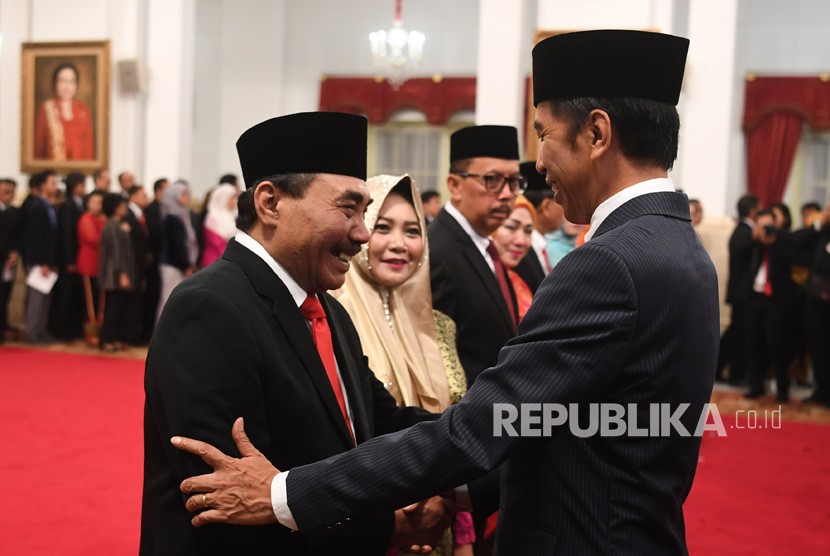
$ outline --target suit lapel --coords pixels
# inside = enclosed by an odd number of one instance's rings
[[[314,386],[333,423],[348,446],[352,447],[352,442],[326,371],[309,330],[307,322],[303,317],[284,283],[277,277],[268,265],[255,254],[231,239],[222,257],[240,266],[251,281],[255,289],[263,296],[272,300],[271,310]],[[342,358],[338,357],[338,363]]]
[[[355,438],[358,444],[368,440],[369,436],[368,432],[370,420],[363,402],[363,396],[360,390],[360,382],[354,357],[350,356],[350,352],[344,340],[346,336],[341,323],[339,319],[333,317],[330,306],[331,298],[328,294],[318,296],[326,313],[332,335],[334,349],[340,373],[343,388],[347,395],[349,408],[354,429]]]
[[[457,243],[462,253],[476,273],[491,297],[491,300],[499,310],[503,322],[511,331],[511,335],[515,335],[514,321],[511,317],[496,277],[472,239],[455,219],[443,208],[436,218],[441,220]],[[517,304],[514,298],[514,307]],[[512,289],[508,280],[508,286]]]

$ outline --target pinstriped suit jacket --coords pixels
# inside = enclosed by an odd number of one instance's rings
[[[515,339],[502,348],[496,366],[483,372],[461,403],[447,410],[439,420],[370,441],[349,453],[292,470],[287,482],[288,502],[302,535],[312,544],[339,537],[357,516],[397,507],[467,481],[503,463],[500,522],[495,544],[499,554],[686,554],[682,505],[692,485],[699,449],[699,438],[678,436],[638,437],[631,436],[578,438],[564,425],[545,438],[494,437],[493,403],[578,403],[584,429],[588,401],[638,405],[637,426],[648,427],[650,403],[692,404],[680,419],[687,430],[693,431],[712,389],[719,337],[717,281],[714,268],[690,224],[687,196],[679,193],[653,193],[633,199],[610,214],[592,240],[563,259],[541,285]]]

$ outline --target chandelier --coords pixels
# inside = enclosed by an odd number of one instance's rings
[[[396,88],[409,78],[409,71],[420,63],[422,56],[425,34],[415,31],[406,31],[402,26],[401,8],[402,0],[396,0],[395,16],[392,27],[388,30],[379,30],[369,34],[373,63],[375,67],[382,70],[391,86]]]

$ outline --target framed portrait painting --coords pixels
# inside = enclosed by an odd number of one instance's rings
[[[88,173],[108,166],[109,96],[110,87],[109,62],[109,41],[24,43],[22,47],[21,171],[29,173],[50,169],[63,174],[73,171]]]

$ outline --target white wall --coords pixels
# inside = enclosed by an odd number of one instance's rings
[[[726,195],[729,169],[735,164],[728,153],[735,119],[739,117],[737,108],[732,98],[735,51],[735,35],[737,8],[737,0],[720,0],[716,2],[692,2],[690,7],[688,36],[690,43],[684,80],[682,103],[680,107],[681,119],[680,145],[678,159],[682,162],[672,174],[673,182],[691,197],[700,199],[709,216],[726,214]]]
[[[0,175],[14,177],[23,187],[17,188],[25,190],[24,176],[19,172],[20,162],[21,66],[21,43],[29,40],[29,4],[15,0],[0,0],[0,36],[3,40],[0,44]]]
[[[0,0],[0,31],[3,37],[0,65],[0,173],[13,176],[25,182],[26,177],[19,173],[20,145],[20,55],[22,42],[40,41],[110,40],[110,115],[109,168],[113,174],[126,170],[134,171],[138,180],[147,186],[158,175],[184,176],[190,173],[192,132],[191,114],[192,96],[193,0]],[[148,68],[148,88],[145,94],[123,94],[119,87],[116,64],[119,60],[139,58]]]
[[[517,128],[520,141],[525,135],[524,109],[525,99],[525,79],[526,75],[523,62],[527,59],[533,36],[524,33],[528,3],[524,0],[516,0],[508,4],[498,0],[480,0],[480,11],[478,66],[476,97],[476,124],[481,125],[509,125]],[[498,37],[498,40],[487,40],[492,37]]]
[[[830,70],[830,4],[824,0],[791,0],[784,2],[773,0],[738,0],[736,55],[734,77],[733,102],[737,108],[732,127],[732,139],[730,143],[730,158],[733,162],[729,169],[726,206],[728,215],[736,215],[735,206],[739,197],[746,192],[746,171],[744,134],[740,129],[744,103],[745,76],[749,71],[758,74],[816,75]]]
[[[610,28],[652,30],[659,30],[663,32],[672,32],[672,19],[676,3],[665,0],[538,0],[538,24],[541,29],[549,30],[570,31]]]
[[[195,0],[146,0],[148,4],[147,15],[147,45],[146,62],[148,70],[147,90],[144,99],[146,103],[146,112],[144,142],[144,166],[137,177],[150,183],[162,174],[172,180],[179,178],[189,179],[192,171],[193,103],[193,85],[195,14]]]
[[[0,0],[0,174],[22,177],[19,172],[20,112],[20,44],[26,41],[111,39],[112,70],[119,59],[139,58],[149,66],[149,88],[145,95],[126,95],[120,92],[114,70],[111,91],[110,159],[113,173],[130,168],[146,186],[161,175],[190,178],[198,195],[208,189],[224,171],[238,172],[234,143],[243,129],[269,116],[317,109],[320,77],[324,74],[373,75],[367,37],[370,31],[391,26],[394,0]],[[725,211],[728,215],[745,186],[744,154],[740,118],[743,108],[743,77],[748,70],[760,73],[813,73],[830,69],[830,4],[824,0],[738,0],[732,94],[728,139],[727,177],[716,176],[722,183]],[[480,64],[493,63],[489,57],[479,60],[479,40],[516,42],[514,26],[500,34],[497,25],[480,30],[479,0],[406,0],[403,5],[404,27],[423,31],[427,37],[421,74],[475,75]],[[574,29],[610,27],[657,29],[687,36],[692,0],[524,0],[532,13],[526,26],[527,54],[522,60],[525,72],[529,70],[532,29]],[[706,152],[684,153],[674,172],[681,177],[687,164],[706,166]],[[681,117],[686,99],[681,99]]]

